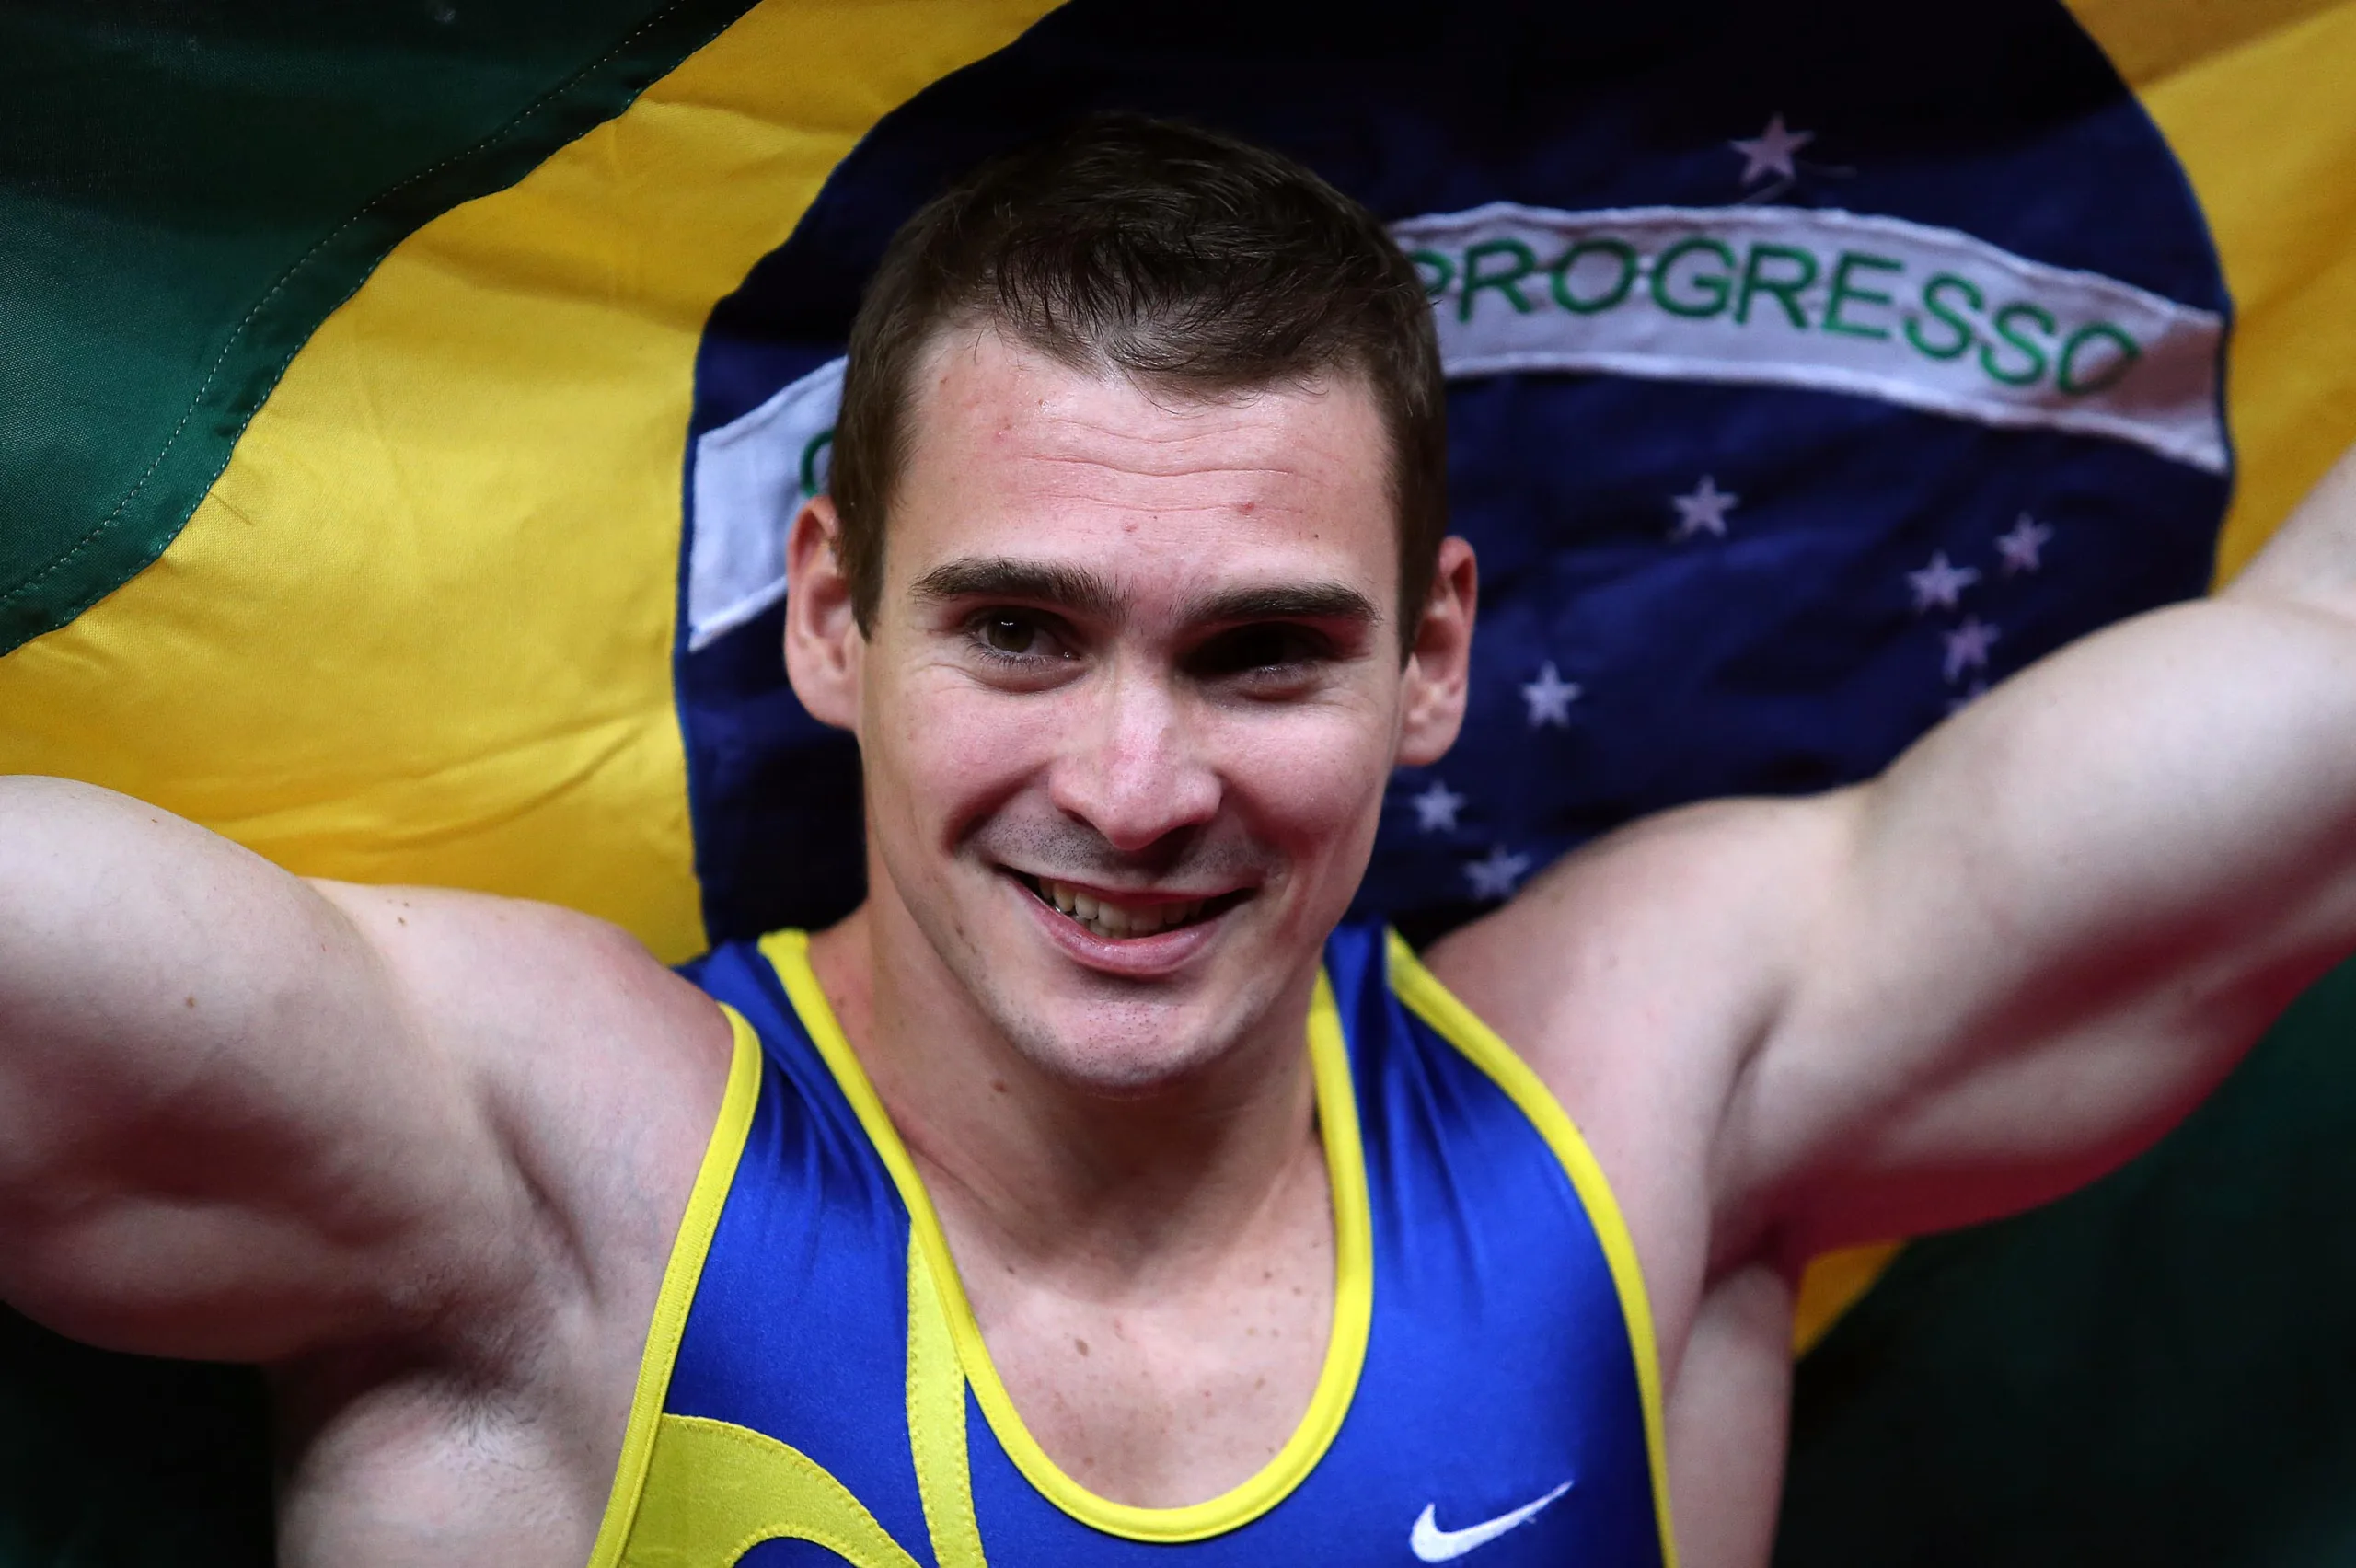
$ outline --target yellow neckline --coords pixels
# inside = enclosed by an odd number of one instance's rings
[[[1103,1498],[1063,1473],[1027,1431],[991,1361],[935,1213],[917,1170],[808,964],[806,933],[786,929],[765,937],[759,944],[903,1197],[939,1290],[965,1377],[999,1443],[1032,1486],[1069,1516],[1105,1533],[1148,1542],[1178,1543],[1206,1539],[1241,1527],[1274,1507],[1312,1470],[1339,1431],[1362,1370],[1372,1311],[1371,1228],[1357,1106],[1339,1016],[1326,975],[1317,977],[1307,1030],[1318,1115],[1334,1217],[1336,1286],[1327,1355],[1308,1410],[1285,1445],[1259,1471],[1226,1493],[1200,1503],[1174,1508],[1139,1507]]]

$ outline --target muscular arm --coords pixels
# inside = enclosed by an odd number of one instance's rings
[[[0,779],[0,1297],[76,1338],[146,1353],[269,1362],[435,1332],[461,1320],[487,1330],[506,1323],[568,1242],[568,1215],[602,1205],[625,1233],[641,1206],[668,1211],[676,1193],[630,1190],[633,1143],[699,1139],[720,1021],[618,934],[560,912],[461,895],[310,884],[165,813],[96,789],[50,779]],[[634,1097],[655,1106],[628,1128],[614,1113]],[[616,1090],[602,1101],[584,1074]]]
[[[1875,783],[1805,807],[1764,808],[1750,831],[1805,847],[1790,891],[1782,998],[1738,1067],[1718,1155],[1721,1245],[1763,1231],[1784,1255],[1968,1221],[2042,1201],[2113,1167],[2156,1138],[2214,1085],[2292,997],[2356,945],[2356,463],[2344,462],[2246,574],[2222,596],[2141,617],[2061,651],[1940,727]]]
[[[1669,1386],[1670,1465],[1687,1562],[1757,1562],[1769,1556],[1788,1371],[1790,1287],[1807,1257],[1831,1247],[1972,1221],[2052,1197],[2120,1162],[2164,1133],[2223,1077],[2290,997],[2356,946],[2356,462],[2345,463],[2228,594],[2142,617],[2072,646],[1963,710],[1869,785],[1807,801],[1710,802],[1637,824],[1566,858],[1508,905],[1433,948],[1430,966],[1529,1059],[1577,1118],[1612,1182],[1645,1268]]]
[[[376,951],[337,901],[231,845],[136,801],[53,779],[0,780],[0,1297],[75,1336],[143,1352],[252,1360],[282,1359],[340,1338],[380,1331],[401,1311],[431,1311],[433,1291],[410,1245],[436,1203],[480,1204],[479,1175],[497,1167],[490,1131],[460,1073],[413,1022]]]
[[[2344,462],[2228,594],[2138,617],[2070,646],[1932,731],[1877,781],[1811,801],[1715,802],[1641,823],[1565,860],[1512,904],[1435,949],[1432,965],[1526,1055],[1579,1117],[1619,1188],[1657,1289],[1678,1302],[1752,1262],[1789,1273],[1817,1251],[1981,1219],[2054,1196],[2118,1164],[2156,1138],[2216,1083],[2292,997],[2356,946],[2356,458]]]

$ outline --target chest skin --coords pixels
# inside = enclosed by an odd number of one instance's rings
[[[1223,1493],[1253,1476],[1280,1452],[1314,1397],[1331,1342],[1336,1265],[1327,1153],[1304,1104],[1298,1144],[1273,1191],[1242,1220],[1148,1260],[1149,1271],[1117,1278],[1043,1269],[1031,1254],[988,1245],[996,1228],[949,1173],[938,1170],[912,1140],[910,1152],[942,1219],[967,1297],[999,1378],[1039,1447],[1078,1484],[1099,1494],[1141,1505],[1176,1505]]]

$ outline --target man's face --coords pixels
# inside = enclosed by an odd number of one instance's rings
[[[1079,372],[983,331],[937,344],[912,386],[907,462],[894,496],[882,596],[871,634],[848,652],[865,777],[874,920],[884,934],[910,928],[983,1020],[1045,1071],[1111,1092],[1140,1091],[1212,1060],[1259,1025],[1295,1014],[1322,942],[1358,886],[1404,726],[1435,756],[1428,651],[1402,667],[1395,512],[1385,477],[1388,442],[1371,395],[1354,380],[1202,400],[1142,390],[1123,376]]]

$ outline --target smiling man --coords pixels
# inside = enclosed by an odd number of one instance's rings
[[[619,934],[562,911],[452,893],[305,883],[137,801],[52,779],[0,783],[0,1297],[96,1343],[267,1365],[282,1424],[282,1555],[290,1564],[1191,1563],[1763,1564],[1781,1466],[1792,1278],[1817,1250],[2018,1209],[2111,1169],[2181,1117],[2298,989],[2356,945],[2356,480],[2333,480],[2229,595],[2128,622],[2035,667],[1931,734],[1878,781],[1824,798],[1704,805],[1605,838],[1426,954],[1345,925],[1392,768],[1440,757],[1461,721],[1476,591],[1471,550],[1446,535],[1440,372],[1419,280],[1370,216],[1283,159],[1182,127],[1100,122],[987,167],[928,208],[894,242],[853,332],[832,497],[794,523],[785,658],[810,711],[857,733],[865,767],[870,898],[837,928],[723,948],[676,976]]]

